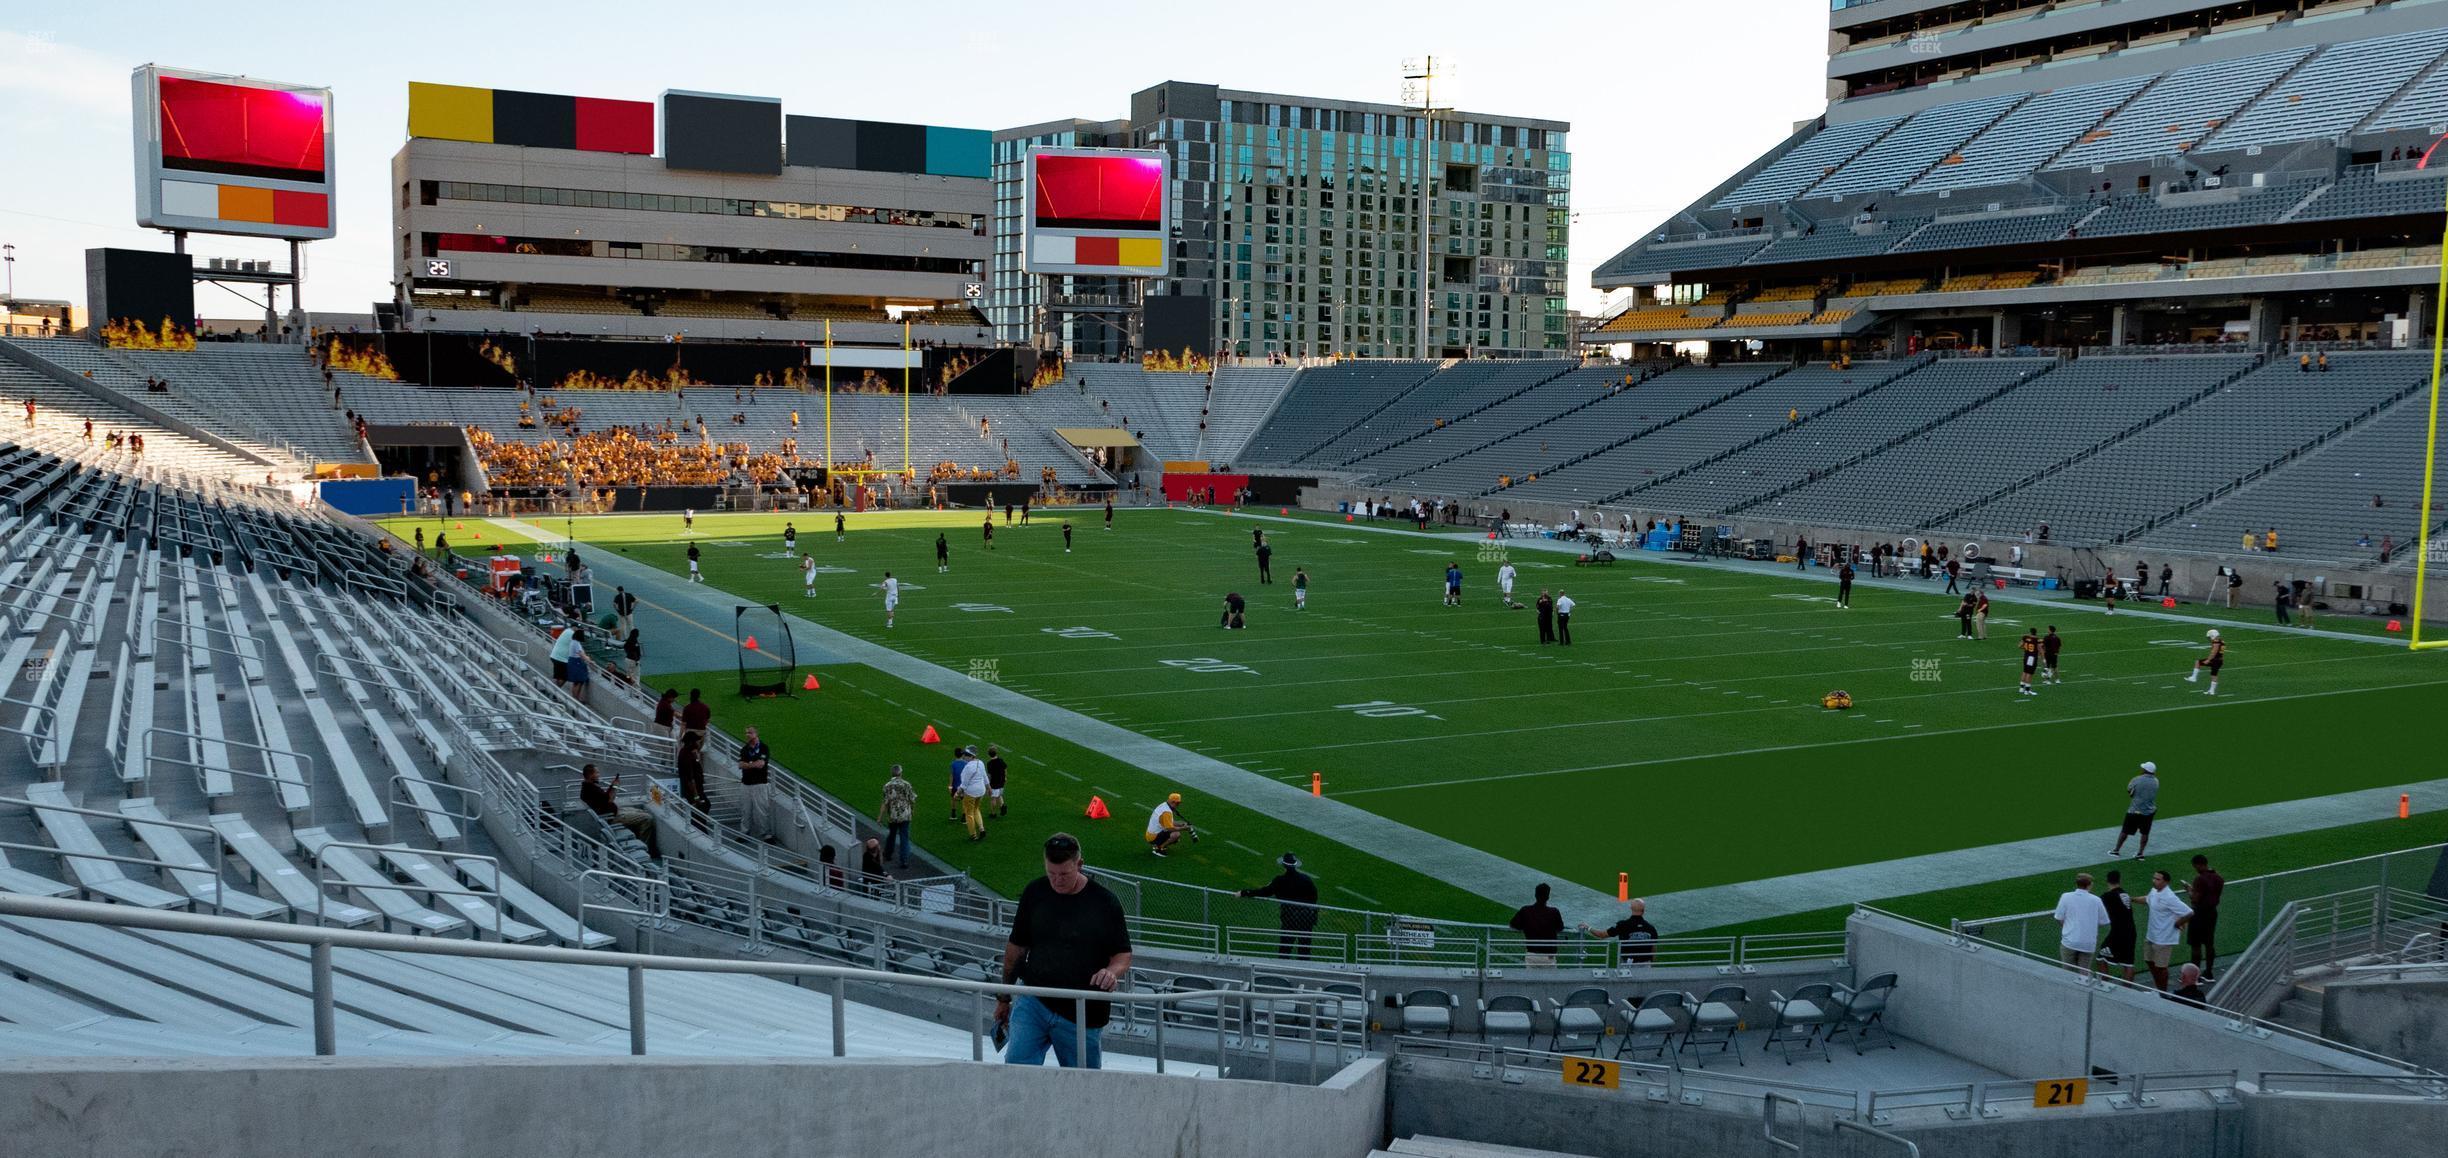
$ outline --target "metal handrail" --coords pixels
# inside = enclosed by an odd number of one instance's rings
[[[362,842],[330,841],[312,852],[312,863],[317,871],[317,925],[323,924],[330,887],[333,883],[362,891],[385,890],[403,893],[423,892],[433,897],[456,896],[489,901],[493,911],[495,942],[500,942],[506,901],[497,894],[461,889],[448,889],[412,883],[364,884],[328,876],[324,860],[327,854],[337,848],[374,853],[378,866],[384,853],[404,851],[422,853],[426,851],[402,845],[385,845]],[[435,854],[491,862],[498,881],[502,870],[498,858],[474,853],[440,853]],[[480,927],[469,921],[470,930]]]
[[[64,860],[87,859],[148,866],[167,871],[182,872],[203,871],[194,867],[161,860],[99,853],[71,852],[57,847],[0,841],[0,848],[51,854]],[[211,837],[214,912],[218,915],[225,911],[222,899],[225,889],[225,850],[216,831],[206,826],[189,823],[147,819],[143,823],[201,833]],[[19,797],[0,797],[0,805],[24,806],[32,810],[64,812],[133,824],[135,819],[120,813],[103,811],[69,805],[41,804]]]
[[[1267,1020],[1273,1041],[1280,1041],[1281,1019],[1262,1019],[1256,1006],[1288,1004],[1313,1006],[1313,1018],[1344,1003],[1340,996],[1306,997],[1225,989],[1155,992],[1074,990],[886,972],[848,967],[758,960],[678,957],[414,936],[313,926],[262,922],[0,893],[0,916],[75,921],[112,927],[230,936],[309,946],[317,1056],[337,1054],[335,978],[330,951],[340,948],[559,964],[620,967],[628,970],[632,1053],[645,1052],[646,997],[643,976],[646,971],[737,974],[828,982],[833,996],[834,1056],[846,1056],[845,989],[850,982],[993,996],[1026,996],[1052,1002],[1098,1001],[1129,1007],[1168,1008],[1202,1003],[1239,1007],[1244,1027]],[[1219,1018],[1219,1063],[1229,1053]],[[1075,1023],[1083,1053],[1087,1028],[1082,1018]]]
[[[396,772],[389,779],[387,787],[391,790],[385,797],[386,814],[394,831],[399,830],[393,810],[403,805],[421,814],[438,815],[473,824],[481,820],[482,792],[443,781]],[[404,799],[400,789],[412,782],[427,788],[445,790],[476,801],[475,811],[459,813],[438,805],[430,807],[416,803],[412,795]]]
[[[1835,1133],[1850,1131],[1862,1133],[1876,1139],[1900,1146],[1908,1158],[1919,1158],[1920,1151],[1917,1144],[1898,1135],[1852,1119],[1838,1118],[1831,1122]]]
[[[1781,1138],[1776,1133],[1778,1104],[1782,1102],[1791,1103],[1798,1112],[1804,1107],[1800,1100],[1784,1094],[1769,1092],[1764,1095],[1762,1134],[1763,1139],[1776,1148],[1799,1154],[1804,1151],[1800,1142]]]
[[[308,795],[310,819],[315,815],[315,797],[311,790],[314,761],[309,754],[236,740],[211,738],[165,726],[157,725],[146,730],[143,746],[144,777],[139,781],[149,785],[153,765],[157,760],[195,769],[199,774],[199,790],[203,787],[202,772],[216,770],[298,787]],[[199,758],[185,758],[166,755],[155,750],[155,739],[162,735],[198,743],[218,744],[296,760],[302,768],[304,778],[295,780],[278,776],[269,771],[259,772],[231,767],[216,768]],[[266,759],[267,769],[273,764]]]
[[[2204,996],[2204,1004],[2211,1009],[2246,1015],[2257,1015],[2257,1010],[2246,1008],[2245,1002],[2259,1003],[2277,983],[2290,972],[2293,965],[2293,944],[2299,913],[2298,902],[2290,901],[2281,907],[2279,914],[2262,930],[2228,970],[2224,971]]]

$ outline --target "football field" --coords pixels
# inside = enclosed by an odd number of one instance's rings
[[[2162,821],[2430,780],[2426,721],[2448,681],[2441,655],[2411,653],[2372,623],[2324,616],[2317,632],[2274,628],[2261,613],[2185,605],[2116,613],[2027,591],[1998,594],[1986,640],[1961,640],[1943,582],[1862,581],[1845,610],[1827,572],[1640,553],[1602,567],[1535,545],[1313,517],[1125,509],[1108,532],[1098,510],[1077,510],[1067,552],[1057,512],[996,530],[986,550],[977,512],[855,514],[837,543],[830,515],[729,515],[584,517],[568,525],[583,545],[677,574],[695,544],[709,588],[784,611],[939,668],[1307,791],[1315,774],[1332,800],[1610,896],[1621,873],[1639,895],[1773,884],[1777,879],[2079,832],[2105,855],[2138,762],[2158,763]],[[887,764],[901,760],[926,793],[941,789],[947,750],[915,744],[927,722],[955,742],[1000,743],[1015,757],[1012,797],[1027,838],[968,845],[922,795],[918,842],[1001,887],[1033,872],[1033,838],[1057,827],[1087,828],[1092,859],[1150,875],[1233,889],[1264,881],[1287,846],[1324,871],[1333,903],[1481,920],[1503,910],[1483,889],[1406,867],[1386,848],[1334,852],[1307,836],[1300,806],[1246,808],[1189,796],[1182,810],[1213,836],[1162,861],[1139,847],[1146,810],[1170,788],[1156,769],[1054,730],[1006,723],[972,702],[858,664],[810,664],[824,690],[766,702],[718,698],[718,722],[762,724],[786,764],[863,808]],[[1570,646],[1540,644],[1532,610],[1505,606],[1494,575],[1509,560],[1521,605],[1549,589],[1574,600]],[[2018,637],[2053,625],[2064,638],[2063,684],[2017,695]],[[696,673],[646,681],[731,690],[728,614],[681,650],[722,657]],[[2214,625],[2230,644],[2218,696],[2185,679]],[[821,568],[811,597],[779,541],[786,521]],[[888,631],[879,586],[888,569],[902,584],[898,618]],[[1246,630],[1218,626],[1227,591],[1247,599]],[[1272,545],[1273,583],[1259,582],[1252,531]],[[1447,564],[1465,572],[1461,606],[1442,602]],[[2000,858],[1985,880],[2053,868]],[[1968,884],[1952,875],[1852,900]],[[1082,819],[1089,795],[1107,795],[1114,820]],[[1295,570],[1309,576],[1308,609],[1293,609]],[[2262,810],[2263,837],[2287,830],[2286,815]],[[1851,711],[1821,707],[1832,689],[1851,692]],[[950,572],[933,563],[938,533],[950,544]],[[529,532],[559,537],[558,517]]]

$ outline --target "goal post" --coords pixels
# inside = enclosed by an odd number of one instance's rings
[[[2435,551],[2448,552],[2448,538],[2435,543],[2434,527],[2437,523],[2435,501],[2439,496],[2439,429],[2442,400],[2443,343],[2448,336],[2448,288],[2448,229],[2442,231],[2442,267],[2434,298],[2433,354],[2432,377],[2425,440],[2425,456],[2419,520],[2415,577],[2411,613],[2410,648],[2421,650],[2448,647],[2448,639],[2425,639],[2426,590]]]

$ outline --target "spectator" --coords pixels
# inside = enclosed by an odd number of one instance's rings
[[[2223,876],[2211,867],[2206,855],[2197,854],[2190,860],[2196,874],[2188,888],[2194,918],[2187,927],[2191,963],[2200,965],[2203,981],[2214,980],[2215,969],[2217,920],[2225,883]]]
[[[632,631],[636,598],[633,594],[626,591],[625,587],[616,585],[616,590],[612,602],[612,607],[618,618],[619,629],[625,632]]]
[[[702,744],[710,724],[711,707],[702,700],[702,691],[693,687],[689,693],[689,702],[679,711],[683,740],[693,733]]]
[[[898,848],[897,866],[905,871],[908,867],[910,844],[910,824],[914,813],[915,789],[904,777],[901,764],[893,764],[883,790],[877,820],[886,826],[885,853],[890,856]]]
[[[2110,923],[2106,907],[2091,891],[2093,879],[2087,872],[2075,877],[2075,887],[2060,897],[2051,917],[2061,925],[2060,948],[2061,961],[2081,973],[2090,972],[2101,928]]]
[[[591,659],[582,645],[573,647],[566,664],[566,673],[572,695],[581,705],[590,703],[591,679]],[[574,626],[566,634],[575,637],[580,629]]]
[[[677,689],[666,689],[658,700],[654,714],[654,725],[667,733],[676,734],[678,724]]]
[[[2172,565],[2163,563],[2159,577],[2158,595],[2162,598],[2170,597],[2172,584],[2173,572]]]
[[[2170,998],[2198,1006],[2206,1006],[2204,983],[2206,979],[2198,965],[2188,962],[2180,967],[2177,974],[2178,986],[2167,994]]]
[[[639,632],[634,629],[629,629],[623,643],[623,656],[626,675],[633,684],[640,680],[640,666],[642,658],[642,648]]]
[[[990,789],[986,767],[972,746],[963,750],[965,758],[960,774],[958,803],[970,842],[981,841],[987,833],[984,805]]]
[[[1508,927],[1522,936],[1525,966],[1537,968],[1549,968],[1555,965],[1558,939],[1563,931],[1564,923],[1561,913],[1549,903],[1551,886],[1542,882],[1534,890],[1534,902],[1518,909],[1508,923]]]
[[[578,646],[577,626],[573,625],[562,629],[555,634],[547,656],[551,664],[553,680],[557,688],[566,688],[569,682],[568,664],[571,656]]]
[[[987,757],[985,764],[989,793],[994,815],[999,819],[1007,813],[1005,792],[1008,776],[1008,764],[995,745],[990,744],[987,749]]]
[[[1317,901],[1319,895],[1314,879],[1300,871],[1300,861],[1294,853],[1287,852],[1280,858],[1281,872],[1266,885],[1256,889],[1241,890],[1238,895],[1244,898],[1268,898],[1277,900],[1279,909],[1279,956],[1287,959],[1295,957],[1306,959],[1312,955],[1312,934],[1318,919]]]
[[[1625,964],[1647,964],[1654,961],[1659,932],[1645,917],[1646,903],[1644,898],[1634,898],[1629,903],[1625,917],[1602,931],[1585,924],[1578,926],[1581,932],[1592,938],[1613,939],[1620,943],[1619,960]]]
[[[2101,898],[2110,920],[2107,943],[2100,953],[2097,962],[2101,972],[2105,973],[2113,966],[2123,966],[2126,981],[2132,981],[2136,964],[2137,933],[2130,894],[2122,888],[2120,871],[2111,869],[2105,875],[2106,889]]]
[[[646,844],[650,858],[661,859],[651,814],[640,808],[620,806],[617,800],[618,776],[607,783],[600,780],[597,766],[589,763],[583,766],[580,793],[581,803],[606,821],[628,828]]]
[[[702,749],[704,732],[684,732],[677,751],[675,768],[681,795],[686,802],[702,810],[710,810],[710,799],[707,795],[703,754]]]
[[[2189,924],[2194,910],[2170,886],[2170,876],[2163,870],[2153,872],[2151,890],[2144,900],[2149,908],[2145,952],[2145,960],[2154,979],[2154,987],[2164,992],[2168,987],[2168,972],[2181,931]]]
[[[769,747],[761,739],[757,728],[752,725],[745,728],[738,759],[742,797],[742,824],[749,836],[755,839],[772,840],[771,803],[768,798],[771,760]]]
[[[1079,841],[1067,833],[1056,833],[1044,843],[1045,876],[1022,889],[1004,953],[1002,982],[1049,988],[1113,991],[1129,973],[1132,953],[1122,908],[1113,894],[1081,871]],[[994,1016],[998,1029],[1008,1033],[1005,1062],[1040,1066],[1049,1047],[1062,1067],[1101,1069],[1101,1031],[1110,1017],[1110,1004],[1098,1000],[1077,1004],[1006,995],[997,1000]],[[1077,1048],[1084,1029],[1086,1049],[1084,1057]]]
[[[889,876],[882,852],[881,842],[876,838],[871,837],[864,840],[861,847],[860,882],[868,891],[877,891]]]
[[[2146,761],[2140,764],[2140,771],[2130,779],[2127,790],[2129,801],[2116,843],[2112,846],[2111,857],[2120,857],[2122,846],[2128,836],[2139,835],[2135,860],[2144,859],[2156,809],[2156,799],[2160,785],[2154,762]]]

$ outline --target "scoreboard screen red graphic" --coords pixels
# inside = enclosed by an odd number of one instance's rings
[[[325,181],[326,110],[320,95],[165,76],[159,79],[159,105],[163,168],[168,169],[318,183]]]
[[[1061,155],[1040,155],[1035,158],[1034,224],[1041,228],[1152,231],[1161,230],[1165,194],[1162,158]]]

